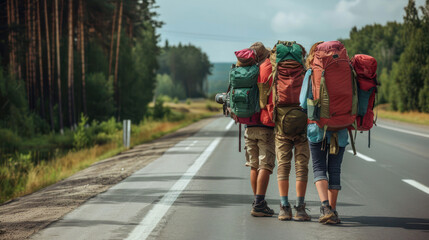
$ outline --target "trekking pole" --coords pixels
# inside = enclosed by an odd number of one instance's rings
[[[239,123],[239,152],[241,152],[241,123]]]

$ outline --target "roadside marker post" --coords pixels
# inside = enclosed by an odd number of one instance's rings
[[[123,120],[123,141],[124,147],[129,148],[130,146],[130,141],[131,125],[131,120]]]

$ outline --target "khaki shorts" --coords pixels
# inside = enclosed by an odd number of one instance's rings
[[[290,171],[293,152],[292,151],[295,146],[294,154],[295,160],[296,181],[303,181],[307,182],[308,178],[308,166],[310,154],[308,142],[306,134],[297,135],[292,137],[277,133],[275,137],[276,153],[278,165],[277,174],[277,180],[289,180]]]
[[[244,134],[245,140],[245,144],[246,166],[258,169],[266,169],[272,173],[275,166],[275,151],[274,134],[274,130],[269,128],[261,127],[247,127]]]

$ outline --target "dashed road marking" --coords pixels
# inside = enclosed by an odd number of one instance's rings
[[[403,182],[407,183],[412,186],[426,193],[427,194],[429,194],[429,187],[426,186],[414,180],[410,179],[402,179]]]
[[[192,142],[189,146],[185,148],[185,150],[189,150],[190,148],[191,147],[195,145],[198,141],[199,140],[196,140]]]
[[[366,161],[371,162],[376,162],[376,160],[367,156],[357,152],[356,155],[358,157]],[[348,150],[348,152],[353,154],[353,151],[352,150]]]
[[[235,122],[234,120],[230,120],[232,121],[226,126],[225,130],[229,130]]]

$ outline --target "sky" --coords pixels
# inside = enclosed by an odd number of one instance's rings
[[[362,27],[366,25],[375,23],[384,24],[389,21],[403,22],[404,8],[409,0],[260,0],[157,0],[159,20],[164,22],[164,26],[156,32],[161,35],[161,47],[167,39],[170,45],[185,44],[190,43],[200,48],[208,55],[211,62],[232,62],[236,60],[234,52],[248,47],[256,41],[261,41],[267,47],[273,47],[277,40],[296,41],[304,46],[308,52],[312,44],[318,41],[336,40],[340,38],[348,38],[352,26]],[[417,0],[415,5],[420,6],[424,4],[425,0]]]

